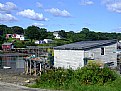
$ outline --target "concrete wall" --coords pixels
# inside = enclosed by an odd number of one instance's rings
[[[83,62],[84,55],[84,51],[82,50],[54,50],[54,66],[57,67],[62,67],[67,68],[71,67],[73,69],[77,69],[79,67],[83,67],[84,65],[84,60]]]
[[[116,67],[117,65],[117,53],[114,52],[117,50],[117,44],[111,44],[113,45],[105,46],[101,46],[104,47],[104,55],[101,55],[101,48],[99,48],[91,49],[87,51],[86,50],[84,54],[86,58],[91,58],[97,60],[103,61],[105,63],[114,62],[114,66],[112,67]]]

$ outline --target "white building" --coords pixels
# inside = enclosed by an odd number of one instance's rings
[[[70,44],[68,44],[60,46],[54,48],[54,67],[62,67],[67,68],[71,67],[73,69],[77,69],[78,67],[82,67],[87,64],[88,60],[98,60],[104,63],[109,64],[109,66],[114,67],[118,66],[117,65],[117,53],[114,52],[117,50],[117,40],[101,40],[99,41],[83,41]]]
[[[23,40],[24,40],[24,35],[22,35],[16,34],[16,39]]]
[[[42,40],[37,40],[36,39],[35,44],[44,44],[46,42]]]
[[[25,40],[24,35],[18,34],[12,34],[12,38],[15,38],[21,40]]]
[[[55,39],[62,39],[62,36],[58,33],[60,32],[55,32],[54,31],[53,36],[55,36]]]
[[[44,39],[43,41],[46,43],[52,43],[54,41],[51,39]]]

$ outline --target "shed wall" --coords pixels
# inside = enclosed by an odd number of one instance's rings
[[[103,61],[105,63],[114,62],[113,68],[114,67],[118,66],[117,65],[117,53],[114,52],[117,50],[117,44],[114,44],[106,46],[101,46],[104,47],[104,55],[101,55],[101,47],[99,48],[91,49],[87,51],[86,50],[84,54],[86,58],[91,58],[97,60]]]
[[[77,69],[79,67],[83,67],[84,65],[84,60],[83,62],[84,55],[84,51],[82,50],[54,50],[54,66],[57,67],[61,67],[66,68],[66,69],[70,67],[70,68],[75,69]]]

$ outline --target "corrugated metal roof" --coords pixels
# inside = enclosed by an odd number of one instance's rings
[[[113,44],[117,42],[117,40],[100,40],[96,41],[82,41],[74,43],[64,45],[60,46],[54,47],[54,49],[60,49],[65,50],[63,49],[72,50],[79,50],[80,49],[81,50],[93,48],[97,47],[102,46]]]

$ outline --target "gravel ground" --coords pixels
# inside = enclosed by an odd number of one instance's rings
[[[18,85],[10,83],[2,82],[0,82],[0,91],[52,91],[50,90],[41,89],[35,88],[30,88],[23,86]]]
[[[23,85],[31,84],[34,83],[37,78],[38,77],[26,75],[22,73],[20,73],[20,71],[9,69],[5,70],[7,69],[0,69],[0,91],[51,91],[53,90],[48,90],[36,88],[29,88]],[[28,83],[24,81],[26,81],[28,80],[31,82]]]
[[[21,72],[16,70],[17,71],[10,69],[5,70],[7,69],[0,69],[0,81],[3,82],[11,83],[20,85],[24,85],[34,83],[37,78],[38,77],[26,75],[22,73]],[[26,81],[30,80],[29,81],[29,82]]]

